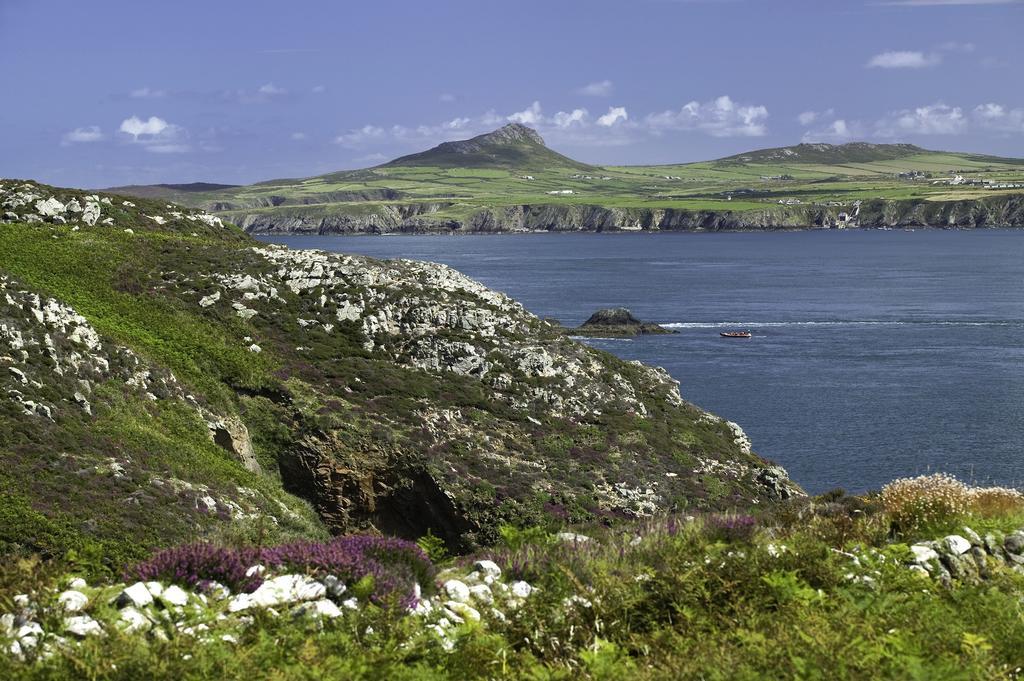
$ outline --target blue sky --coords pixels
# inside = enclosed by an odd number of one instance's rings
[[[665,163],[709,159],[751,149],[810,141],[911,142],[925,147],[1024,157],[1024,2],[1017,0],[849,0],[845,1],[683,0],[412,1],[378,0],[374,2],[185,0],[175,2],[50,0],[0,0],[0,59],[5,100],[0,107],[0,176],[31,178],[59,185],[96,187],[133,183],[208,181],[240,183],[363,167],[449,139],[465,138],[516,119],[539,129],[553,148],[584,161],[598,163]]]

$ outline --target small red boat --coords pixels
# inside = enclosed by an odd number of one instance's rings
[[[720,333],[720,336],[727,338],[751,338],[753,334],[749,331],[726,331]]]

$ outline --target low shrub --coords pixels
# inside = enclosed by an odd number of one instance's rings
[[[947,524],[967,514],[970,509],[970,490],[966,484],[947,474],[937,473],[931,475],[897,479],[883,487],[880,498],[883,505],[890,516],[894,531],[905,533],[931,526]]]
[[[1000,487],[988,487],[986,488],[975,488],[971,490],[971,503],[973,512],[983,517],[991,517],[1005,515],[1024,511],[1024,494],[1015,489]]]
[[[893,529],[898,533],[907,533],[951,525],[969,516],[987,518],[1003,516],[1024,511],[1024,494],[1017,490],[1003,487],[972,487],[947,474],[938,473],[930,475],[898,479],[883,487],[879,500],[890,517]]]
[[[721,514],[709,515],[704,521],[704,530],[707,537],[712,540],[725,542],[748,541],[753,537],[757,527],[757,522],[755,518],[749,515]]]
[[[190,587],[202,586],[204,582],[219,582],[236,592],[252,592],[262,584],[262,577],[257,574],[246,574],[254,564],[321,576],[333,575],[349,586],[359,583],[373,585],[368,596],[380,604],[395,597],[409,605],[414,585],[418,583],[425,592],[430,593],[434,587],[435,568],[426,553],[414,543],[394,538],[354,535],[342,537],[326,542],[297,541],[273,547],[261,548],[249,547],[231,548],[202,544],[185,545],[158,552],[149,559],[126,570],[123,577],[127,580],[158,580],[176,583]]]

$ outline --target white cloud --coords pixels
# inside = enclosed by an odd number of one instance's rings
[[[444,129],[451,130],[462,130],[467,128],[472,123],[472,119],[468,117],[457,117],[441,124]]]
[[[129,97],[140,99],[151,99],[162,98],[167,95],[166,91],[157,89],[152,89],[148,87],[145,87],[132,90]]]
[[[302,141],[307,139],[306,133],[302,132],[294,132],[290,135],[290,139],[297,141]]]
[[[645,122],[651,131],[698,130],[717,137],[748,136],[763,136],[768,131],[765,122],[769,114],[765,106],[759,105],[738,106],[729,96],[722,96],[712,101],[703,103],[691,101],[678,111],[668,111],[647,115]]]
[[[62,145],[66,146],[70,144],[79,143],[91,143],[101,141],[105,138],[104,134],[99,126],[89,126],[77,128],[64,134],[62,138]]]
[[[560,128],[567,128],[574,125],[583,125],[587,122],[589,115],[587,110],[583,108],[578,108],[570,112],[559,111],[551,118],[554,125]]]
[[[1024,108],[1008,109],[1002,105],[994,103],[987,103],[977,106],[972,113],[972,118],[980,127],[1000,132],[1015,132],[1024,133]]]
[[[145,150],[155,153],[183,153],[189,151],[190,147],[185,140],[187,134],[184,129],[156,116],[150,116],[146,121],[134,115],[129,118],[123,120],[119,127],[119,132],[132,136],[132,142],[142,145]]]
[[[809,131],[804,134],[802,138],[802,142],[817,142],[844,143],[860,135],[856,124],[849,124],[845,119],[837,119],[824,128],[819,130]]]
[[[942,103],[899,111],[894,113],[878,122],[876,126],[878,134],[883,137],[897,137],[908,134],[917,135],[950,135],[962,133],[967,129],[968,121],[960,107],[951,107]]]
[[[821,112],[811,110],[800,113],[797,117],[797,121],[804,126],[808,126],[821,119],[830,117],[834,115],[834,109],[830,108]]]
[[[867,64],[867,68],[883,68],[887,69],[906,68],[925,68],[941,63],[941,56],[937,54],[926,54],[920,51],[888,51],[873,56]]]
[[[134,115],[129,118],[122,121],[119,130],[132,136],[137,139],[142,135],[151,136],[159,135],[171,126],[166,121],[156,116],[152,116],[147,120],[143,120]]]
[[[276,86],[272,83],[267,83],[259,87],[258,94],[269,97],[280,96],[286,95],[288,91],[287,90]]]
[[[598,97],[606,97],[611,95],[613,91],[613,84],[611,80],[602,80],[587,84],[577,89],[575,92],[580,95]]]
[[[311,92],[315,94],[321,94],[326,92],[326,86],[322,85],[317,85],[317,86],[312,87]]]
[[[385,138],[386,132],[384,128],[378,126],[366,125],[361,128],[353,130],[347,133],[337,136],[334,141],[338,144],[344,146],[358,146],[367,142]]]
[[[525,125],[535,125],[542,120],[541,106],[539,101],[535,101],[526,109],[507,116],[507,120]]]
[[[964,42],[948,41],[938,45],[938,49],[947,52],[956,52],[968,54],[973,53],[976,49],[976,44],[969,42]]]
[[[605,127],[610,127],[615,125],[621,121],[624,122],[628,120],[628,111],[623,107],[609,107],[608,112],[597,119],[597,125]]]
[[[449,103],[456,101],[456,96],[452,94],[448,93],[442,93],[438,98],[440,102]]]
[[[817,120],[819,116],[818,112],[812,111],[805,111],[798,115],[797,119],[800,124],[805,126],[809,125]]]

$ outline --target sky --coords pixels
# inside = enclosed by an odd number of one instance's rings
[[[0,107],[0,177],[28,178],[63,186],[96,187],[163,182],[247,183],[369,166],[452,139],[463,139],[516,120],[539,130],[551,148],[588,163],[649,164],[708,160],[754,149],[808,142],[907,142],[930,148],[1024,157],[1024,0],[560,0],[505,2],[489,0],[262,1],[0,0],[0,70],[5,98]]]

